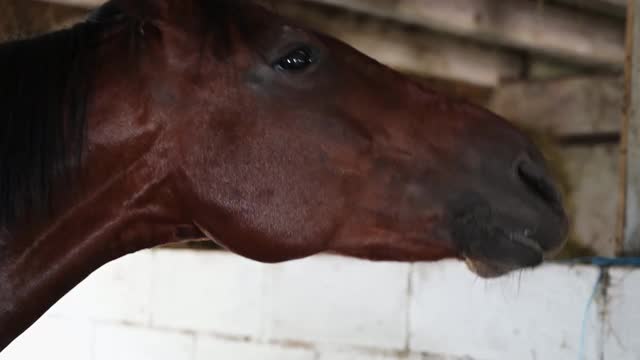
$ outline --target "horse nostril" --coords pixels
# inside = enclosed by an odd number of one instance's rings
[[[518,162],[517,171],[519,177],[532,193],[542,199],[554,208],[561,207],[561,198],[558,190],[551,180],[550,180],[543,167],[528,159]]]

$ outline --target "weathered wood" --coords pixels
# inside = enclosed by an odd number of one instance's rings
[[[610,4],[612,5],[621,7],[626,8],[627,4],[628,4],[628,0],[600,0],[601,2]]]
[[[600,12],[605,14],[612,15],[619,17],[626,17],[626,12],[627,0],[555,0],[560,3]]]
[[[40,1],[54,3],[62,5],[72,6],[84,8],[93,8],[98,6],[107,1],[105,0],[37,0],[35,1]]]
[[[521,126],[563,137],[586,136],[597,134],[617,134],[620,130],[620,119],[622,114],[623,94],[624,87],[622,77],[580,77],[546,81],[526,82],[516,82],[499,87],[495,92],[489,106],[494,111],[512,120]]]
[[[561,0],[562,2],[566,2],[592,7],[612,6],[620,8],[626,6],[626,0]],[[104,0],[41,0],[50,2],[70,5],[75,6],[85,7],[89,8],[94,7],[104,2]]]
[[[583,63],[618,67],[622,67],[624,56],[624,26],[622,22],[549,5],[540,7],[539,2],[530,1],[478,0],[398,0],[394,1],[380,0],[313,0],[401,21],[459,35],[542,53]]]
[[[419,29],[406,27],[367,16],[358,16],[348,12],[337,11],[318,6],[305,5],[297,1],[280,1],[272,3],[275,10],[313,28],[330,34],[352,45],[358,49],[381,62],[404,72],[418,76],[435,77],[462,81],[479,85],[494,86],[506,79],[518,78],[522,72],[523,64],[520,56],[499,49],[482,46],[455,38]]]
[[[415,81],[423,83],[425,87],[435,90],[456,98],[460,98],[481,106],[486,107],[493,95],[494,88],[490,87],[475,85],[464,82],[430,77],[414,77]]]
[[[624,53],[624,26],[622,22],[604,17],[569,10],[555,6],[540,6],[534,1],[474,0],[336,0],[306,0],[371,14],[409,24],[422,26],[444,32],[528,50],[587,64],[600,65],[616,68],[622,68]],[[101,0],[43,0],[89,7],[97,5]]]
[[[602,144],[587,146],[566,146],[556,150],[559,157],[557,161],[564,174],[563,179],[567,192],[567,205],[569,209],[571,224],[571,240],[594,251],[599,256],[613,256],[616,252],[615,240],[616,212],[618,201],[615,190],[618,182],[619,156],[618,144]]]
[[[559,61],[554,59],[535,57],[529,57],[527,62],[526,75],[525,77],[530,80],[538,81],[543,80],[552,80],[564,78],[580,76],[589,73],[589,69],[570,63]]]
[[[626,83],[625,106],[625,113],[623,127],[621,182],[620,190],[622,194],[621,199],[618,247],[619,252],[624,255],[640,255],[640,0],[629,0],[627,40],[627,51],[625,79]]]
[[[0,41],[6,40],[18,37],[40,33],[50,30],[61,25],[66,21],[82,14],[83,10],[43,3],[20,0],[0,0]]]

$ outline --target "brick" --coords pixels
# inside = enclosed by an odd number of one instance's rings
[[[88,321],[58,318],[51,316],[45,316],[38,321],[26,332],[17,339],[7,348],[0,355],[0,360],[25,360],[48,359],[81,360],[85,360],[92,359],[92,352],[94,336],[94,330],[92,324]]]
[[[455,356],[444,355],[428,354],[423,354],[421,360],[474,360],[474,359],[468,356],[461,357]]]
[[[210,251],[166,250],[156,250],[154,255],[153,274],[154,279],[151,310],[153,326],[207,332],[215,332],[240,336],[258,336],[262,329],[263,293],[262,270],[263,265],[247,260],[226,252]]]
[[[619,146],[615,144],[601,144],[585,147],[576,146],[564,148],[559,152],[570,191],[570,195],[567,199],[567,205],[571,208],[570,212],[573,236],[581,245],[591,247],[598,255],[607,256],[615,256],[615,235],[613,231],[617,225],[617,218],[618,198],[611,195],[611,189],[615,189],[618,185],[619,173]]]
[[[321,351],[318,360],[424,360],[421,354],[389,354],[385,352],[376,351],[352,350],[331,350],[327,351]],[[443,360],[442,358],[437,360]]]
[[[609,360],[637,360],[640,355],[640,338],[639,334],[640,324],[640,312],[638,311],[640,302],[640,270],[612,269],[610,272],[611,285],[608,291],[609,302],[607,312],[608,318],[606,322],[605,333],[605,354],[604,359]]]
[[[299,348],[290,348],[282,346],[258,344],[247,342],[238,342],[228,341],[207,337],[198,337],[195,360],[315,360],[315,353],[311,350]]]
[[[192,360],[194,355],[195,342],[193,336],[180,333],[168,332],[122,325],[99,325],[96,330],[95,360]]]
[[[350,349],[333,349],[331,350],[321,349],[317,360],[474,360],[468,357],[463,358],[451,356],[430,354],[410,353],[402,352],[395,354],[392,352],[369,350],[371,351]]]
[[[412,279],[413,293],[411,304],[410,326],[411,330],[410,346],[413,351],[421,351],[462,356],[469,355],[482,359],[500,360],[527,359],[577,359],[582,324],[586,306],[599,274],[599,269],[584,267],[574,268],[551,265],[518,275],[491,281],[484,281],[471,274],[461,262],[444,262],[437,264],[416,265]],[[599,359],[602,326],[598,314],[598,307],[595,303],[587,315],[586,359]]]
[[[99,269],[62,299],[48,312],[52,315],[79,318],[87,318],[95,320],[144,324],[148,323],[150,313],[149,309],[151,290],[151,265],[152,255],[150,251],[145,251],[130,255],[110,263]]]
[[[268,328],[270,337],[280,339],[350,345],[357,345],[388,349],[403,349],[406,342],[409,265],[397,263],[376,263],[331,256],[318,256],[307,259],[283,264],[268,268],[269,279],[271,286],[271,299],[272,309]]]

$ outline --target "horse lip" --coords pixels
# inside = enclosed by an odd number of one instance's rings
[[[542,254],[546,254],[544,250],[540,244],[530,237],[529,237],[524,234],[514,233],[515,234],[511,234],[511,240],[523,246]]]
[[[460,257],[465,260],[470,269],[481,277],[490,278],[501,276],[520,269],[531,268],[538,266],[554,252],[562,248],[564,242],[544,241],[548,236],[550,241],[559,235],[565,236],[564,216],[560,221],[563,234],[557,233],[552,226],[551,232],[537,224],[510,226],[509,217],[505,217],[495,213],[493,208],[481,197],[472,194],[455,200],[452,209],[452,217],[451,221],[452,237],[459,247],[460,251]]]
[[[473,254],[464,254],[463,259],[470,270],[480,277],[489,279],[499,277],[520,269],[535,267],[543,261],[547,254],[540,244],[530,237],[522,233],[513,233],[509,235],[509,240],[514,244],[521,247],[524,251],[528,251],[532,258],[535,257],[537,258],[535,262],[530,262],[516,261],[516,259],[501,261],[494,259],[473,256]]]

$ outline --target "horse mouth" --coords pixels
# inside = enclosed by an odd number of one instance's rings
[[[483,256],[478,256],[472,253],[466,254],[463,257],[467,266],[472,272],[481,277],[489,279],[499,277],[520,269],[536,267],[544,262],[545,253],[541,246],[535,240],[515,233],[511,238],[512,244],[511,243],[512,254],[508,260],[503,260],[493,259]]]
[[[537,267],[542,264],[546,257],[552,254],[552,251],[546,252],[536,240],[521,233],[513,233],[508,236],[508,240],[497,240],[503,248],[509,252],[508,256],[487,256],[485,250],[476,251],[472,248],[462,256],[470,271],[483,278],[496,278],[518,270]]]

